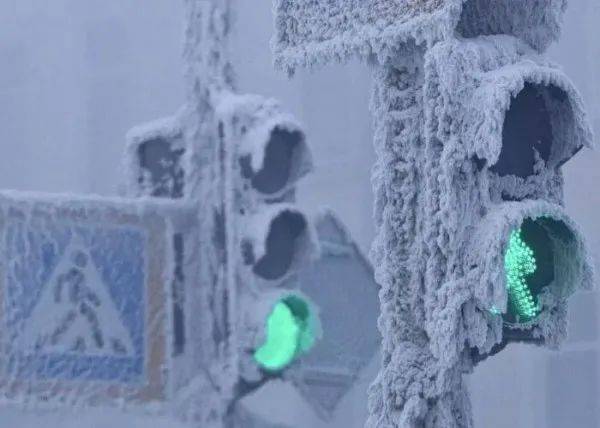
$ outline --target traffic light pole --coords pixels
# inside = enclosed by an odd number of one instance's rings
[[[228,0],[185,0],[187,19],[184,53],[188,99],[183,126],[187,148],[184,161],[186,190],[184,195],[197,203],[200,227],[199,236],[208,238],[199,240],[198,259],[199,276],[203,282],[189,292],[198,294],[191,299],[205,305],[196,313],[187,315],[196,318],[192,324],[199,327],[189,332],[190,342],[194,344],[194,364],[203,378],[196,387],[196,391],[186,409],[190,414],[186,417],[199,426],[222,428],[226,426],[229,408],[228,402],[233,395],[237,363],[231,360],[235,355],[230,332],[234,300],[232,272],[234,268],[228,253],[226,224],[229,220],[225,199],[226,185],[223,166],[225,153],[219,151],[219,132],[215,115],[215,106],[222,92],[233,90],[233,78],[227,52],[227,45],[230,26],[230,5]]]
[[[197,188],[204,183],[210,186],[212,181],[203,179],[202,175],[211,172],[210,165],[216,161],[214,152],[218,135],[215,126],[214,107],[221,92],[233,90],[233,72],[228,57],[228,38],[231,22],[229,0],[185,0],[187,19],[184,50],[185,70],[188,102],[187,121],[187,140],[195,146],[189,152],[186,184],[189,183],[186,194],[190,197],[196,197],[203,192]]]
[[[422,130],[426,127],[422,93],[424,85],[423,52],[416,49],[401,62],[379,67],[374,72],[375,81],[371,107],[375,120],[375,149],[377,158],[373,174],[377,234],[372,249],[372,259],[380,262],[375,265],[376,279],[381,285],[381,312],[379,324],[383,339],[381,371],[369,390],[369,412],[368,427],[394,426],[413,427],[425,420],[428,427],[472,427],[468,394],[462,377],[464,369],[461,361],[453,361],[446,364],[431,353],[430,337],[426,328],[428,308],[425,295],[429,293],[427,284],[437,284],[440,279],[431,277],[440,273],[436,237],[430,234],[428,210],[421,201],[430,186],[427,181],[436,180],[438,176],[428,173],[434,169],[431,164],[440,156],[427,155],[428,148]],[[429,200],[424,203],[435,211],[433,205],[440,201]],[[402,409],[400,418],[395,417],[399,409]]]

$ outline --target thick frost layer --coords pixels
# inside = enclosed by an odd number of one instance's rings
[[[189,299],[196,305],[186,314],[190,327],[188,343],[192,344],[187,355],[192,373],[185,388],[180,392],[179,415],[200,426],[213,427],[222,427],[228,411],[228,401],[232,398],[237,377],[237,361],[235,357],[235,337],[229,334],[234,316],[235,301],[232,286],[233,261],[229,256],[226,244],[225,222],[229,221],[224,204],[222,168],[217,121],[215,117],[215,106],[223,93],[231,90],[233,78],[227,52],[227,40],[230,28],[230,0],[185,0],[187,20],[184,53],[188,101],[182,119],[186,150],[182,163],[185,170],[185,197],[197,203],[200,241],[195,254],[199,276],[203,281],[202,286],[189,287]]]
[[[465,37],[475,37],[479,35],[510,34],[527,42],[533,47],[541,51],[545,50],[551,42],[559,38],[564,13],[567,6],[567,0],[538,0],[534,1],[514,0],[465,0],[461,17],[458,27],[458,32]]]
[[[410,40],[414,40],[418,43],[430,43],[451,35],[457,23],[462,0],[427,0],[416,2],[412,1],[376,0],[339,0],[335,1],[317,0],[274,0],[274,7],[276,18],[275,24],[276,32],[273,42],[277,67],[292,70],[296,67],[323,63],[332,59],[341,60],[358,53],[362,56],[374,54],[384,59],[396,52],[398,47]]]
[[[277,67],[292,72],[297,66],[310,66],[334,60],[342,61],[353,55],[364,57],[374,56],[382,63],[394,58],[403,45],[431,45],[438,41],[453,38],[456,30],[467,38],[487,34],[510,34],[520,37],[539,50],[543,50],[558,37],[566,0],[543,0],[534,2],[519,0],[418,0],[274,0],[275,22],[275,35],[272,43]]]

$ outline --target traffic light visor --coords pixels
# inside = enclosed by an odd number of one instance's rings
[[[312,170],[312,157],[306,141],[305,134],[297,124],[285,116],[277,116],[251,130],[245,138],[240,164],[242,176],[249,180],[251,187],[259,194],[267,198],[277,197],[284,193],[294,186],[298,180]]]
[[[475,157],[492,172],[500,176],[513,176],[526,178],[539,173],[538,168],[556,169],[568,161],[582,148],[594,146],[592,131],[580,95],[570,80],[562,71],[543,64],[537,64],[529,57],[519,62],[483,74],[482,82],[468,99],[466,109],[463,141]]]
[[[312,225],[308,221],[305,214],[290,204],[277,204],[265,207],[263,211],[252,218],[246,228],[247,235],[242,244],[242,253],[247,264],[252,266],[252,272],[263,280],[270,282],[281,280],[318,255],[318,245]]]

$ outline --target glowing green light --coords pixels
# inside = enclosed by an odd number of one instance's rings
[[[308,352],[313,346],[315,342],[315,332],[310,320],[310,313],[308,305],[305,301],[295,296],[291,296],[278,302],[274,307],[267,320],[266,327],[266,342],[254,352],[254,360],[264,369],[270,371],[278,371],[283,369],[294,361],[300,354]]]
[[[507,250],[505,256],[505,269],[510,302],[514,308],[519,321],[529,321],[538,316],[541,309],[539,304],[533,296],[528,284],[527,279],[536,272],[537,268],[535,255],[533,250],[522,238],[520,229],[512,232],[510,238]]]

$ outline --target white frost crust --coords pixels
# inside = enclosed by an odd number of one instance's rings
[[[305,137],[302,129],[293,116],[289,114],[279,114],[271,117],[249,132],[246,136],[241,155],[250,155],[252,168],[255,173],[259,171],[263,168],[267,145],[269,142],[269,138],[275,129],[279,129],[291,132],[297,132],[301,133],[302,143],[305,144]],[[297,176],[303,175],[312,169],[312,159],[309,157],[300,160],[301,171]],[[302,151],[308,155],[309,151]]]
[[[0,195],[0,207],[18,206],[21,211],[32,213],[41,208],[50,212],[58,213],[62,210],[67,210],[84,218],[88,212],[104,212],[108,215],[116,215],[120,213],[124,215],[134,215],[139,216],[160,214],[170,218],[177,224],[183,224],[193,215],[195,208],[193,203],[184,201],[155,198],[134,198],[108,197],[92,195],[83,195],[64,193],[49,193],[9,190],[1,190]]]
[[[140,125],[134,127],[127,132],[126,138],[128,145],[131,144],[135,145],[145,141],[161,137],[169,139],[178,137],[182,134],[181,117],[184,108],[182,108],[173,116],[162,118]]]
[[[587,254],[576,226],[561,210],[563,181],[559,166],[582,147],[592,145],[592,135],[579,96],[568,79],[557,69],[533,54],[531,49],[515,38],[504,36],[484,36],[477,39],[442,42],[426,53],[427,133],[427,169],[431,175],[426,190],[425,212],[431,213],[424,227],[429,237],[425,239],[424,252],[430,256],[427,264],[425,325],[432,342],[432,353],[447,364],[458,361],[462,353],[470,347],[477,347],[483,355],[502,339],[501,321],[487,323],[487,312],[494,304],[502,309],[506,307],[506,296],[502,257],[510,227],[517,227],[524,218],[530,215],[536,218],[544,214],[562,221],[574,232],[574,254],[580,255],[583,264],[571,270],[572,277],[561,279],[576,288],[592,280]],[[536,165],[535,174],[527,179],[512,177],[499,177],[487,168],[497,162],[502,146],[502,132],[505,115],[512,99],[524,86],[525,82],[544,85],[554,85],[566,94],[570,109],[550,112],[556,116],[553,148],[548,165]],[[534,333],[551,347],[563,338],[557,333],[566,330],[563,307],[555,311],[553,306],[548,309],[549,316]],[[484,214],[501,209],[507,219],[503,227],[484,227],[481,232],[488,238],[479,237],[488,244],[469,251],[460,244],[474,232]],[[471,272],[473,252],[490,258],[481,260],[480,271]],[[546,202],[523,202],[519,204],[501,201],[503,196],[532,200],[545,199]],[[474,164],[473,156],[486,160],[487,165],[480,169]]]
[[[363,58],[374,56],[382,64],[393,58],[404,45],[422,45],[431,46],[437,42],[453,38],[457,32],[467,37],[476,37],[480,35],[505,33],[520,37],[538,51],[543,51],[558,37],[567,0],[540,0],[532,3],[519,0],[423,0],[418,1],[400,0],[274,0],[275,32],[272,43],[276,67],[292,74],[297,67],[307,67],[324,64],[333,61],[343,61],[357,54]]]
[[[129,130],[126,135],[126,143],[123,163],[122,167],[126,182],[126,193],[128,196],[137,197],[151,194],[151,189],[146,189],[140,188],[139,178],[145,173],[140,169],[138,151],[141,144],[148,141],[161,138],[171,142],[173,149],[185,149],[185,141],[183,137],[183,125],[182,121],[186,107],[182,107],[174,116],[167,117],[136,126]]]
[[[322,0],[274,0],[275,22],[275,34],[272,43],[276,67],[291,73],[297,68],[324,64],[333,60],[343,61],[357,54],[363,57],[376,55],[381,62],[393,57],[400,46],[410,41],[420,44],[431,44],[438,40],[451,36],[459,20],[462,0],[428,0],[417,2],[382,0],[361,1],[357,0],[339,0],[334,2]]]
[[[461,19],[458,30],[460,34],[466,37],[475,37],[479,35],[510,34],[523,40],[539,51],[543,51],[560,36],[562,23],[568,0],[467,0],[464,5]]]

